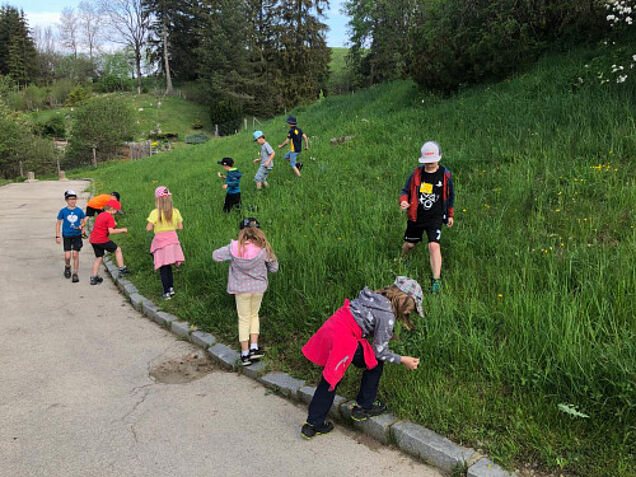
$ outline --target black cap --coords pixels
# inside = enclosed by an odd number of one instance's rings
[[[118,192],[114,191],[110,193],[110,195],[116,197],[116,200],[120,201],[120,194]]]
[[[291,115],[287,118],[286,122],[293,125],[297,124],[297,121],[295,116]]]
[[[239,229],[243,229],[247,227],[253,227],[260,228],[260,225],[256,218],[252,217],[247,217],[249,218],[244,218],[239,224]]]
[[[217,162],[217,164],[230,167],[234,166],[234,161],[232,158],[228,157],[224,157],[222,160]]]

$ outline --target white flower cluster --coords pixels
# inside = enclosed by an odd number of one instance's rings
[[[605,6],[608,11],[606,19],[610,24],[612,26],[622,23],[629,25],[633,24],[632,12],[636,12],[636,0],[606,0]]]
[[[636,0],[606,0],[605,6],[608,11],[606,19],[612,27],[619,24],[632,25],[633,21],[632,15],[633,11],[636,15]],[[627,74],[624,73],[625,67],[620,65],[612,65],[612,73],[616,74],[616,83],[620,84],[625,82],[627,78]],[[636,62],[636,55],[633,55],[631,59],[631,64],[629,65],[629,69],[633,69]],[[605,79],[601,79],[601,84],[610,80]]]

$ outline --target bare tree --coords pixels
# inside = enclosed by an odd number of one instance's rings
[[[123,44],[131,47],[134,53],[137,78],[137,92],[141,94],[142,82],[141,64],[142,60],[142,52],[146,41],[149,21],[142,8],[142,0],[99,0],[101,9],[107,19],[109,26],[115,34],[109,40],[113,42]]]
[[[78,48],[78,17],[73,8],[66,7],[61,11],[60,22],[58,26],[62,45],[69,49],[72,53],[75,59],[77,58]]]
[[[51,26],[35,26],[33,29],[33,36],[37,50],[40,54],[53,55],[56,49],[55,46],[55,40],[56,42],[55,34]]]
[[[79,27],[81,34],[81,42],[88,50],[89,58],[92,63],[93,61],[94,53],[98,46],[98,42],[100,30],[100,15],[96,4],[85,0],[80,2],[78,7]]]

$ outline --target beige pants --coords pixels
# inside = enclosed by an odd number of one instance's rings
[[[243,293],[235,295],[236,304],[238,316],[238,321],[239,341],[248,341],[250,334],[259,334],[259,312],[263,296],[263,293]]]

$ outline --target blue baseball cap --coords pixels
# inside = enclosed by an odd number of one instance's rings
[[[265,136],[264,135],[264,133],[262,131],[258,130],[253,132],[253,140],[255,141],[261,137]]]

